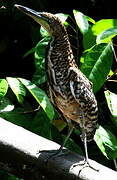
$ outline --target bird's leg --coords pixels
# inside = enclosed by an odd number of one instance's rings
[[[61,155],[63,149],[66,143],[73,131],[74,127],[72,123],[68,123],[68,127],[69,127],[67,136],[66,137],[63,143],[57,151],[57,152],[52,155],[53,156],[55,156],[53,157]],[[64,154],[64,153],[63,152],[63,154]]]
[[[82,129],[82,133],[81,138],[84,144],[85,156],[84,164],[85,166],[89,165],[88,151],[87,146],[87,136],[85,128],[85,119],[83,111],[81,111],[81,119]]]
[[[83,169],[86,167],[90,167],[92,169],[96,171],[99,171],[99,169],[97,169],[90,165],[88,155],[87,142],[87,137],[85,132],[83,132],[82,137],[82,139],[84,144],[85,156],[85,160],[84,158],[83,162],[79,162],[74,164],[73,167],[80,166],[82,166],[81,171],[80,169],[79,174],[82,170]]]
[[[68,123],[69,129],[68,128],[68,133],[63,143],[59,149],[58,148],[58,153],[62,152],[62,150],[66,143],[73,131],[74,127],[75,126],[71,123]]]
[[[89,160],[88,154],[87,143],[87,137],[85,131],[84,131],[83,135],[84,133],[83,138],[83,140],[85,153],[85,157],[84,164],[83,168],[88,167],[89,167],[94,170],[97,171],[99,171],[99,169],[97,169],[90,165]]]
[[[86,164],[89,164],[88,152],[87,145],[87,140],[86,133],[84,133],[83,141],[84,145],[85,155],[85,160]]]
[[[87,136],[86,132],[85,127],[84,115],[82,111],[81,114],[81,119],[82,119],[81,123],[82,127],[82,134],[81,138],[83,142],[84,146],[85,154],[85,158],[83,162],[76,163],[75,166],[80,165],[82,165],[83,166],[81,170],[86,167],[89,167],[94,170],[98,171],[100,171],[96,169],[90,165],[89,160],[88,154],[87,143]]]
[[[60,147],[56,152],[52,152],[52,153],[48,158],[46,161],[47,164],[48,162],[51,158],[53,158],[66,154],[63,152],[62,154],[62,151],[66,143],[73,131],[74,127],[72,123],[68,123],[69,129],[68,128],[68,133],[63,143]],[[48,152],[46,151],[40,151],[43,152]]]

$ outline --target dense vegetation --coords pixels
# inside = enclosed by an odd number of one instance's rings
[[[10,4],[8,3],[2,5],[0,12],[1,17],[0,20],[1,27],[0,55],[2,64],[0,69],[1,73],[0,80],[0,116],[7,120],[42,136],[57,142],[61,144],[67,133],[67,124],[61,120],[58,114],[50,102],[48,96],[47,81],[45,65],[45,52],[50,38],[45,30],[13,7],[14,2]],[[62,12],[57,14],[61,19],[67,28],[75,56],[78,64],[81,70],[93,83],[93,89],[98,102],[99,112],[99,120],[96,133],[94,138],[94,142],[88,144],[89,157],[105,165],[114,169],[117,169],[116,163],[117,153],[117,134],[116,130],[117,126],[117,75],[116,64],[117,66],[116,49],[117,19],[102,19],[97,21],[76,10],[73,10],[73,14],[63,14]],[[83,154],[84,149],[80,137],[80,129],[76,129],[67,143],[66,147],[81,154]],[[0,178],[3,179],[18,179],[8,175],[1,171]],[[9,38],[9,34],[11,35],[11,39]],[[10,18],[12,21],[8,22]]]

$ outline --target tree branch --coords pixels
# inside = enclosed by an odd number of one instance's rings
[[[84,167],[81,165],[75,165],[76,163],[80,163],[83,161],[84,157],[81,156],[66,149],[64,149],[64,153],[63,153],[59,156],[54,156],[51,158],[49,158],[60,146],[56,143],[39,136],[21,127],[15,125],[1,118],[0,119],[0,169],[4,170],[7,172],[17,176],[17,177],[22,178],[26,180],[48,180],[53,179],[60,180],[74,180],[78,179],[83,180],[95,180],[100,179],[98,180],[107,179],[116,180],[117,178],[117,172],[114,171],[97,163],[94,161],[90,160],[90,164],[97,169],[99,169],[99,171],[95,171],[89,167],[82,168]]]

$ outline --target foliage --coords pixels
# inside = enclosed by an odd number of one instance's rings
[[[105,82],[109,78],[107,78],[112,66],[113,56],[113,50],[115,56],[115,53],[112,42],[114,37],[117,35],[117,19],[107,19],[101,20],[97,22],[91,20],[84,15],[77,11],[74,11],[75,18],[80,30],[83,35],[83,41],[84,51],[82,57],[80,58],[81,66],[81,70],[93,83],[93,89],[95,93],[103,86]],[[112,125],[110,129],[108,125],[107,127],[98,126],[94,139],[102,152],[108,159],[116,159],[117,157],[117,141],[116,134],[114,134],[114,129]],[[105,95],[107,103],[112,115],[111,120],[113,120],[115,125],[117,126],[116,116],[117,112],[117,95],[114,94],[108,90],[105,90]],[[88,21],[92,22],[91,26]],[[77,19],[78,16],[78,21]]]
[[[0,116],[11,122],[12,122],[42,136],[62,144],[62,142],[66,135],[62,136],[60,132],[65,130],[67,126],[66,122],[61,121],[61,119],[51,103],[48,96],[46,87],[47,81],[45,63],[45,56],[46,48],[50,39],[50,38],[46,31],[41,27],[40,30],[40,40],[35,32],[37,31],[37,27],[32,28],[32,24],[30,24],[31,37],[33,42],[34,42],[35,46],[22,55],[24,59],[25,58],[30,57],[33,53],[34,57],[33,58],[35,62],[35,71],[33,74],[32,79],[29,80],[28,78],[7,76],[0,79]],[[83,49],[81,57],[79,58],[81,71],[86,75],[93,84],[93,89],[96,96],[102,90],[104,91],[103,98],[105,94],[105,100],[102,102],[99,99],[99,110],[103,112],[102,104],[107,103],[110,114],[105,124],[98,125],[94,140],[101,151],[103,153],[102,158],[103,160],[103,154],[108,160],[113,160],[117,158],[117,135],[116,131],[117,123],[117,92],[114,93],[109,90],[108,87],[104,88],[111,78],[115,78],[117,70],[113,70],[113,53],[115,57],[113,41],[117,34],[117,19],[106,19],[100,20],[96,22],[91,18],[76,10],[73,10],[75,20],[80,32],[80,36],[82,36],[82,40],[81,45]],[[82,150],[75,139],[70,139],[66,146],[72,150],[83,154]],[[71,26],[67,20],[67,18],[71,16],[61,13],[56,15],[63,21],[65,26],[70,28]],[[73,132],[75,133],[78,137],[80,133],[78,129]],[[17,15],[16,19],[20,20],[20,15],[16,11]],[[9,176],[5,179],[16,179],[15,177]],[[116,78],[114,82],[117,83]]]

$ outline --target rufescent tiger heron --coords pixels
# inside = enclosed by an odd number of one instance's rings
[[[68,123],[69,127],[69,131],[64,143],[59,150],[60,152],[71,134],[74,128],[75,124],[79,124],[82,132],[82,136],[81,137],[84,143],[85,153],[85,164],[89,165],[87,149],[87,141],[91,141],[93,138],[95,133],[97,120],[98,118],[98,113],[97,102],[92,90],[92,84],[79,69],[75,61],[69,40],[67,32],[62,22],[57,16],[50,13],[44,12],[37,12],[29,8],[19,5],[14,5],[19,9],[32,18],[44,28],[49,34],[51,36],[51,40],[49,44],[47,55],[46,60],[47,58],[47,70],[49,85],[49,89],[50,97],[51,101],[56,108],[60,111]]]

